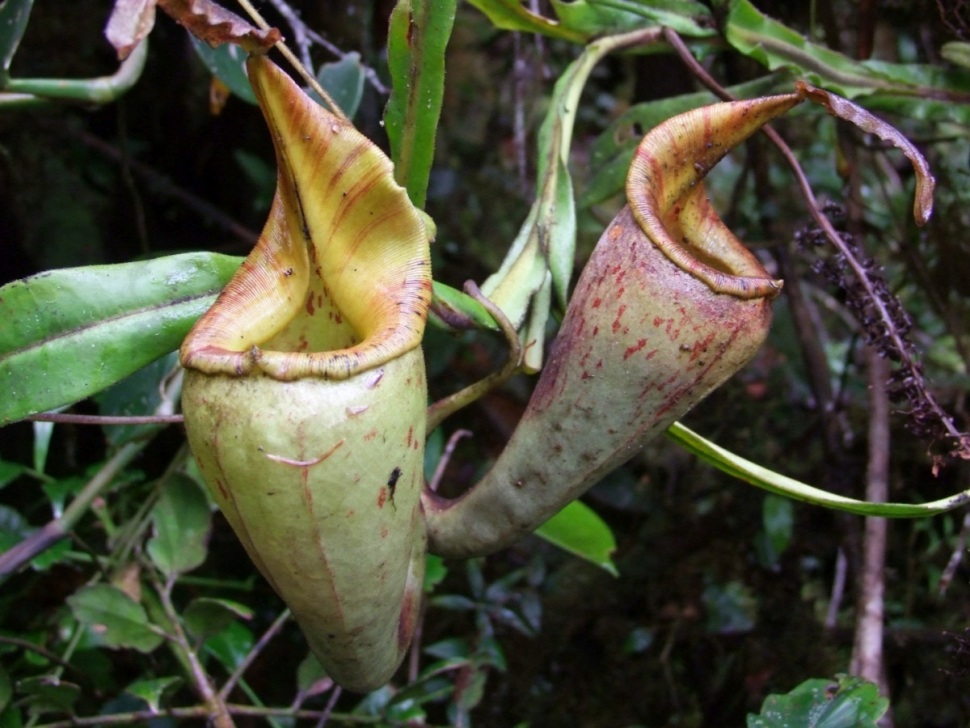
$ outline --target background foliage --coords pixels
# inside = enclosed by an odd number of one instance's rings
[[[236,725],[319,725],[325,711],[335,723],[510,726],[742,725],[768,696],[848,669],[862,567],[863,520],[766,495],[727,478],[663,439],[604,480],[584,499],[614,530],[616,577],[533,536],[489,559],[433,565],[419,651],[391,686],[365,697],[337,694],[307,653],[302,637],[200,488],[178,426],[147,425],[103,428],[18,421],[0,435],[0,551],[8,550],[69,509],[85,513],[71,533],[4,581],[0,595],[0,726],[67,725],[71,714],[131,722],[160,708],[176,708],[151,725],[200,724],[223,702],[252,706]],[[508,3],[479,1],[458,6],[447,51],[445,88],[426,205],[440,232],[433,251],[435,278],[456,287],[496,271],[532,202],[537,171],[536,138],[556,80],[578,54],[577,41],[619,23],[672,22],[686,35],[712,75],[744,97],[790,88],[790,76],[766,75],[793,64],[783,39],[814,62],[815,81],[853,97],[896,122],[927,154],[937,178],[937,211],[928,227],[918,232],[908,218],[912,180],[902,159],[816,110],[802,110],[776,126],[798,151],[817,195],[831,203],[830,214],[875,261],[916,322],[913,334],[937,398],[960,421],[965,419],[968,352],[968,160],[966,83],[940,49],[965,31],[966,7],[955,1],[755,3],[799,36],[741,17],[728,35],[724,3],[704,10],[711,27],[677,13],[690,3],[557,3],[539,9],[563,22],[543,37]],[[0,110],[0,284],[54,268],[135,261],[191,250],[245,255],[263,222],[275,183],[271,145],[258,109],[235,94],[221,103],[209,69],[226,60],[209,54],[208,67],[183,29],[160,16],[140,81],[114,103]],[[781,160],[757,138],[712,175],[708,188],[725,218],[787,282],[769,342],[750,366],[692,412],[686,423],[721,445],[803,481],[862,499],[872,424],[864,340],[810,221]],[[970,697],[966,691],[968,591],[965,567],[947,568],[965,549],[963,513],[890,524],[885,587],[885,674],[898,726],[953,726],[970,724]],[[671,115],[712,100],[673,53],[611,55],[595,67],[577,111],[569,164],[578,201],[577,271],[623,200],[616,195],[633,146],[643,132]],[[362,130],[384,145],[390,0],[350,0],[340,4],[292,2],[305,25],[328,43],[311,44],[314,65]],[[12,78],[88,78],[114,73],[117,63],[101,32],[112,4],[38,2],[10,70]],[[429,440],[427,470],[433,472],[447,435],[461,427],[475,434],[458,442],[444,481],[456,491],[473,482],[511,433],[533,381],[523,375],[459,415]],[[968,465],[955,461],[933,475],[926,443],[891,418],[890,500],[929,501],[964,488]],[[425,343],[433,397],[444,396],[490,372],[503,357],[500,342],[488,333],[447,334],[430,328]],[[73,411],[106,414],[170,413],[173,359],[168,357],[74,407]],[[876,697],[845,679],[855,721],[874,720]],[[772,705],[791,711],[821,686],[813,682]],[[490,21],[503,5],[520,31],[501,30]],[[292,26],[267,3],[266,16],[289,36]],[[92,478],[107,478],[109,486],[85,502]],[[804,38],[847,55],[834,58],[804,44]],[[869,43],[875,62],[854,63]],[[125,282],[117,287],[137,296],[142,286]],[[752,45],[758,31],[779,42]],[[193,290],[200,303],[218,287]],[[748,725],[777,725],[764,716]]]

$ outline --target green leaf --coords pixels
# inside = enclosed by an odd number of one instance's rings
[[[708,583],[701,595],[707,617],[706,627],[709,632],[716,634],[732,634],[750,631],[754,628],[757,616],[757,602],[750,588],[739,581],[731,581],[726,584]]]
[[[581,44],[585,43],[591,37],[586,33],[566,27],[557,22],[531,12],[524,7],[520,0],[469,0],[469,3],[483,12],[497,28],[508,30],[515,30],[541,34]]]
[[[23,728],[23,719],[19,710],[13,706],[0,712],[0,728]]]
[[[620,576],[611,557],[616,548],[616,542],[611,530],[594,511],[580,501],[573,501],[536,530],[537,535],[553,544],[602,568],[614,576]]]
[[[438,584],[442,582],[447,574],[448,570],[444,563],[444,559],[432,554],[428,554],[426,558],[426,565],[424,583],[423,589],[425,593],[432,593]]]
[[[458,329],[482,328],[498,331],[499,327],[487,309],[478,301],[466,294],[437,281],[433,281],[433,305],[432,312],[438,315],[440,322],[446,327]]]
[[[0,7],[0,68],[4,83],[13,58],[16,52],[30,16],[33,0],[6,0]]]
[[[299,690],[309,692],[310,695],[315,686],[328,678],[325,670],[313,653],[309,653],[300,664],[297,671],[297,685]]]
[[[349,52],[340,60],[322,65],[317,74],[317,79],[320,84],[349,119],[353,118],[359,107],[363,95],[365,75],[359,52]],[[323,103],[318,94],[311,90],[309,94],[319,103]]]
[[[71,550],[72,542],[68,539],[63,539],[53,544],[47,548],[30,561],[31,567],[37,571],[45,571],[65,559]]]
[[[481,285],[482,293],[501,309],[520,333],[525,351],[524,368],[535,371],[542,367],[543,345],[553,289],[561,308],[565,309],[574,259],[576,228],[575,205],[568,165],[570,146],[581,92],[594,66],[609,52],[646,42],[650,37],[637,33],[603,38],[590,44],[557,81],[549,108],[538,135],[539,150],[536,199],[499,269]]]
[[[34,470],[40,473],[44,473],[51,439],[53,432],[53,422],[33,422],[32,427],[34,436],[33,451],[33,462]]]
[[[945,498],[924,504],[874,503],[852,499],[822,490],[780,474],[745,459],[713,443],[678,422],[665,431],[667,436],[701,459],[733,477],[776,494],[836,510],[862,515],[892,518],[921,518],[949,511],[970,503],[970,489]]]
[[[224,630],[205,641],[204,647],[220,661],[230,672],[239,666],[253,648],[255,640],[251,631],[238,621],[234,621]]]
[[[704,37],[716,34],[714,20],[708,7],[692,0],[575,0],[568,2],[561,0],[552,0],[552,4],[563,28],[593,37],[627,31],[652,25],[659,25],[671,28],[680,34],[696,37]]]
[[[26,467],[16,463],[12,463],[0,460],[0,489],[1,489],[16,478],[20,476],[26,469]]]
[[[787,548],[791,540],[794,522],[794,509],[792,500],[768,493],[764,499],[762,507],[762,517],[763,527],[774,554],[780,556]]]
[[[148,542],[147,550],[154,563],[168,577],[190,571],[203,563],[207,554],[207,541],[210,528],[210,513],[208,501],[200,487],[191,479],[176,472],[167,481],[157,502],[152,510],[153,536]]]
[[[67,599],[75,618],[101,639],[105,645],[112,648],[123,647],[132,648],[145,653],[151,652],[161,644],[163,637],[151,628],[144,608],[119,589],[107,584],[97,584],[83,588]]]
[[[18,692],[27,696],[31,713],[56,712],[71,712],[74,704],[79,696],[81,691],[78,685],[60,680],[52,676],[40,676],[28,678],[18,681],[17,688]]]
[[[27,520],[20,512],[5,504],[0,504],[0,553],[10,548],[28,536],[36,530],[30,526]]]
[[[238,618],[248,620],[252,618],[253,610],[244,605],[230,600],[202,597],[193,600],[184,611],[183,620],[187,629],[197,640],[202,641],[223,631]]]
[[[873,60],[857,62],[844,55],[808,41],[796,32],[762,14],[747,0],[734,0],[728,14],[725,35],[729,43],[741,52],[755,59],[770,69],[787,68],[806,81],[851,99],[876,93],[897,95],[898,113],[906,113],[907,98],[943,98],[951,103],[970,104],[970,74],[962,70],[948,71],[936,66],[887,63]]]
[[[879,697],[877,686],[861,678],[837,675],[837,683],[830,680],[816,679],[807,680],[786,695],[771,695],[764,701],[760,715],[748,715],[747,728],[790,728],[794,726],[809,728],[876,728],[877,722],[887,711],[889,704],[887,699]]]
[[[161,698],[171,694],[184,682],[182,678],[174,676],[172,677],[143,680],[139,680],[130,684],[125,688],[125,692],[145,701],[153,713],[159,712]]]
[[[254,105],[258,104],[245,70],[245,62],[248,54],[238,45],[231,43],[226,43],[216,48],[212,48],[208,44],[189,33],[190,38],[198,56],[211,73],[222,81],[234,95],[247,102]]]
[[[412,203],[419,208],[424,207],[429,177],[434,155],[434,142],[444,91],[444,55],[453,24],[457,0],[399,0],[391,14],[388,42],[388,60],[393,87],[384,118],[391,147],[396,179],[407,190]]]
[[[193,323],[208,308],[242,260],[238,258],[206,253],[173,256],[145,262],[56,270],[0,286],[0,364],[0,385],[6,395],[0,401],[0,422],[7,423],[85,398],[124,378],[159,357],[177,348]]]
[[[949,62],[966,68],[970,68],[970,43],[962,41],[951,41],[942,45],[939,50],[941,56]]]

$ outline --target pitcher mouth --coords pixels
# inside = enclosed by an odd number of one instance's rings
[[[420,345],[431,297],[430,234],[424,218],[393,178],[393,166],[381,150],[349,124],[343,122],[307,97],[287,75],[264,56],[252,56],[247,63],[251,82],[272,135],[277,157],[277,190],[267,223],[255,248],[212,307],[189,333],[180,350],[182,365],[210,374],[240,376],[260,372],[283,382],[306,377],[344,379],[380,365]]]
[[[714,292],[730,294],[740,298],[760,298],[774,299],[782,291],[783,281],[772,278],[759,260],[733,233],[721,219],[708,198],[702,181],[698,181],[667,214],[660,218],[653,214],[644,216],[648,222],[644,230],[652,240],[665,242],[660,247],[668,257],[680,267],[705,281]]]
[[[771,120],[783,114],[803,100],[798,93],[744,101],[715,104],[676,116],[651,130],[639,144],[628,174],[626,188],[628,203],[641,229],[666,256],[680,268],[702,281],[713,291],[744,299],[775,298],[780,292],[783,282],[772,278],[757,259],[730,231],[710,204],[703,183],[705,176],[729,151]]]

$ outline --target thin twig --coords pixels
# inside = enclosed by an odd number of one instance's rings
[[[184,421],[183,415],[110,416],[61,413],[52,413],[48,412],[30,416],[24,419],[31,421],[49,422],[70,424],[91,425],[133,425],[156,424],[178,424]]]
[[[351,124],[350,120],[310,72],[281,39],[274,45],[297,71],[312,89],[318,93],[328,106],[333,114],[345,123]],[[249,0],[237,0],[259,27],[264,30],[269,30],[270,26],[252,4]]]
[[[311,28],[300,18],[298,13],[283,0],[270,0],[274,7],[286,20],[294,32],[294,41],[299,48],[304,65],[308,68],[313,68],[309,52],[310,42],[318,44],[331,54],[342,60],[347,57],[348,53],[342,50]],[[391,92],[382,82],[374,69],[361,63],[360,65],[365,77],[376,91],[387,96]]]
[[[950,559],[940,578],[938,590],[938,595],[940,598],[944,597],[948,588],[954,577],[959,566],[962,562],[968,538],[970,534],[970,512],[967,512],[964,517],[962,527]]]
[[[844,549],[839,547],[836,555],[835,572],[833,576],[831,592],[824,625],[827,630],[834,630],[838,625],[838,614],[840,610],[845,590],[848,562]]]
[[[256,658],[292,615],[288,608],[283,610],[233,672],[219,691],[219,698],[225,701],[238,681]]]
[[[221,695],[215,692],[207,674],[181,625],[177,613],[171,600],[171,588],[174,583],[175,573],[169,584],[162,586],[155,579],[155,590],[161,602],[162,607],[173,631],[174,643],[171,647],[180,651],[190,667],[190,674],[195,687],[208,709],[207,716],[210,722],[218,728],[236,728],[230,715],[225,701]]]
[[[429,490],[436,492],[444,473],[459,440],[465,437],[469,437],[473,435],[472,431],[464,429],[458,429],[450,437],[436,466],[435,471],[428,485]]]
[[[87,679],[89,675],[52,652],[40,646],[26,640],[8,636],[0,635],[0,643],[15,646],[35,653]]]
[[[271,5],[275,8],[286,21],[293,31],[294,42],[299,51],[301,60],[304,66],[308,69],[312,71],[313,66],[310,54],[310,46],[311,42],[306,31],[307,27],[300,18],[298,12],[283,0],[269,0]]]
[[[331,695],[319,720],[315,727],[316,728],[324,728],[332,714],[333,709],[342,692],[342,688],[337,684],[332,690]]]

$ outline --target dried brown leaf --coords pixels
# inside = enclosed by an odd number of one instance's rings
[[[265,52],[282,38],[278,29],[274,28],[263,30],[257,28],[241,17],[210,0],[158,0],[159,6],[176,21],[197,37],[213,47],[217,47],[225,43],[235,43],[248,52]]]
[[[107,39],[117,51],[119,60],[125,60],[142,39],[152,30],[155,20],[155,10],[156,0],[116,0],[115,4],[104,31]]]
[[[862,130],[892,144],[902,151],[911,162],[916,173],[916,186],[914,206],[914,216],[918,225],[923,226],[929,219],[932,212],[935,180],[925,159],[916,147],[896,128],[861,107],[846,99],[798,80],[796,88],[799,95],[825,107],[829,113],[852,123]]]

